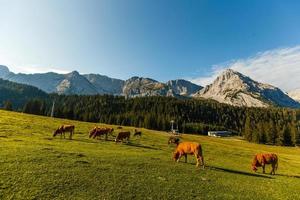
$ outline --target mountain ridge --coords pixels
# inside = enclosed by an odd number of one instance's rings
[[[195,97],[199,97],[216,100],[221,103],[225,103],[236,106],[257,107],[267,107],[275,105],[276,106],[296,108],[300,107],[300,104],[291,98],[283,92],[278,88],[268,84],[260,83],[251,79],[251,78],[231,69],[227,69],[216,78],[213,83],[207,86],[193,95]]]
[[[80,74],[79,72],[75,71],[65,74],[59,74],[54,72],[30,74],[18,73],[10,72],[8,67],[0,65],[0,78],[14,82],[30,85],[34,86],[48,93],[69,94],[89,95],[100,94],[120,95],[128,97],[151,96],[157,95],[160,96],[189,96],[202,87],[185,80],[180,79],[176,80],[171,80],[166,83],[159,82],[153,79],[135,76],[130,78],[127,80],[123,80],[109,77],[104,75],[96,74]]]

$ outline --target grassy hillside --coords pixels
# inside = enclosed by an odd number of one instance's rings
[[[88,139],[88,131],[96,124],[36,116],[4,111],[0,111],[0,199],[300,199],[299,189],[300,185],[300,149],[293,147],[277,147],[253,144],[237,139],[222,139],[188,135],[183,136],[183,141],[197,141],[203,145],[205,159],[207,166],[205,170],[196,169],[194,157],[190,156],[187,163],[175,163],[171,158],[172,152],[175,147],[167,145],[167,133],[141,129],[144,134],[140,140],[133,138],[130,144],[116,144],[111,141],[101,141]],[[250,165],[253,155],[259,152],[273,152],[279,154],[279,170],[277,176],[263,175],[260,170],[257,174],[250,172]],[[52,138],[52,131],[63,123],[70,123],[76,125],[75,138],[71,141],[66,139]],[[133,130],[132,126],[127,128],[129,130]],[[270,172],[270,166],[266,170]]]

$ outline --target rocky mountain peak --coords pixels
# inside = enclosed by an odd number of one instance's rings
[[[298,102],[300,102],[300,88],[298,88],[294,90],[288,92],[288,94],[290,97]]]
[[[1,65],[0,66],[0,78],[4,77],[10,73],[10,72],[7,66]]]
[[[78,71],[73,71],[71,72],[67,74],[66,73],[66,77],[73,78],[73,77],[77,77],[81,76]]]
[[[193,96],[200,97],[204,98],[213,99],[219,102],[224,103],[230,104],[236,106],[259,107],[267,107],[271,105],[281,106],[286,107],[299,107],[300,105],[295,101],[289,97],[283,92],[280,89],[270,85],[257,82],[246,76],[242,74],[231,69],[227,69],[218,76],[213,83],[207,86],[203,89],[198,92]]]

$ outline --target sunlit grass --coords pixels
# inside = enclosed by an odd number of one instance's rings
[[[300,195],[298,191],[300,187],[300,149],[296,147],[281,147],[252,144],[238,139],[224,139],[190,135],[183,135],[183,140],[200,142],[203,146],[206,165],[206,170],[196,169],[194,157],[188,157],[188,163],[176,163],[170,158],[175,147],[167,145],[167,133],[142,129],[143,135],[141,139],[133,138],[129,144],[116,144],[112,141],[88,139],[88,131],[97,124],[36,116],[12,112],[0,111],[0,199],[300,199]],[[250,165],[253,155],[259,152],[273,152],[279,154],[279,170],[277,176],[263,175],[260,170],[257,174],[250,172]],[[52,131],[63,123],[76,125],[74,140],[52,138]],[[134,127],[125,127],[125,129],[133,131]],[[271,171],[269,166],[267,172]]]

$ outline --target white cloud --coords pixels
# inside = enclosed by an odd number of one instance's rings
[[[206,77],[201,77],[191,80],[193,82],[201,85],[205,85],[209,84],[225,69],[230,68],[248,76],[257,81],[270,84],[278,87],[286,91],[290,91],[295,89],[300,88],[300,45],[295,47],[285,48],[281,48],[258,53],[257,55],[248,58],[231,61],[213,66],[211,75]]]

